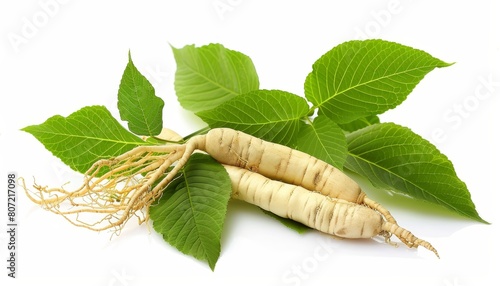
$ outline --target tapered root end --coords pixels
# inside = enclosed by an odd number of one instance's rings
[[[390,213],[387,209],[380,204],[373,200],[369,198],[365,195],[363,198],[363,203],[368,207],[378,212],[383,216],[385,220],[394,224],[398,224],[397,223],[395,219]]]
[[[440,257],[436,249],[428,242],[424,240],[418,239],[417,239],[413,242],[413,246],[411,247],[415,247],[422,246],[431,251],[438,257],[436,258],[440,258]]]
[[[436,249],[428,242],[424,240],[420,239],[415,236],[409,231],[401,227],[395,223],[389,222],[384,222],[383,229],[383,233],[385,234],[386,242],[392,233],[399,238],[406,245],[411,248],[417,248],[419,245],[431,251],[439,258],[440,257]]]

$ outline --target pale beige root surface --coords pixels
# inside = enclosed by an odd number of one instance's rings
[[[385,221],[382,226],[382,230],[387,233],[386,239],[389,239],[390,234],[394,234],[396,236],[404,243],[411,248],[417,248],[419,245],[433,252],[438,258],[440,257],[436,249],[428,242],[424,240],[420,239],[415,236],[409,231],[405,229],[394,223]]]
[[[305,225],[323,232],[346,238],[370,238],[379,234],[382,230],[382,217],[375,211],[364,206],[343,200],[331,198],[322,194],[310,191],[302,187],[270,179],[259,174],[239,167],[224,165],[231,179],[233,191],[232,197],[258,206],[279,216],[292,219]]]
[[[209,131],[206,135],[205,151],[221,163],[236,166],[256,172],[270,178],[295,185],[299,185],[309,190],[318,191],[333,198],[338,198],[357,203],[362,203],[361,190],[357,183],[338,169],[312,156],[300,151],[281,145],[265,141],[242,132],[224,128],[217,128]]]
[[[327,163],[303,152],[281,145],[265,141],[242,132],[224,128],[211,129],[206,135],[204,150],[218,161],[224,164],[235,166],[257,172],[269,178],[304,187],[309,190],[319,192],[332,198],[337,198],[360,204],[364,204],[380,212],[386,220],[395,223],[396,221],[389,211],[381,205],[368,198],[355,181],[338,169]]]
[[[347,238],[370,238],[382,234],[388,242],[391,234],[395,235],[404,243],[410,247],[422,246],[432,251],[439,257],[437,251],[427,242],[416,237],[405,229],[394,223],[385,221],[380,213],[368,207],[340,199],[335,199],[316,192],[312,192],[302,187],[273,180],[251,171],[241,168],[228,165],[223,165],[230,176],[233,190],[232,197],[256,205],[281,217],[288,218],[320,231],[337,236]]]
[[[181,142],[183,139],[183,137],[176,132],[170,129],[166,128],[162,128],[162,130],[160,134],[154,137],[165,141]]]

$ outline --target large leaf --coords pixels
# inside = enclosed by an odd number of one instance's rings
[[[445,207],[464,216],[483,222],[485,222],[478,214],[465,183],[458,178],[453,166],[446,156],[439,152],[435,146],[407,128],[391,123],[383,123],[370,126],[347,135],[349,155],[346,161],[345,167],[366,177],[376,186],[391,189],[417,199],[425,200]]]
[[[318,115],[311,124],[304,125],[299,134],[298,137],[296,149],[302,151],[322,160],[339,169],[342,169],[347,155],[347,145],[345,136],[342,130],[332,121],[324,115]]]
[[[427,73],[437,67],[445,67],[450,65],[425,52],[395,43],[379,40],[367,40],[363,41],[352,41],[341,44],[329,51],[314,63],[312,72],[307,76],[305,83],[305,96],[316,108],[336,122],[341,123],[347,123],[367,116],[379,114],[400,104]]]
[[[309,107],[306,101],[302,98],[298,96],[287,92],[276,90],[258,90],[239,96],[227,101],[213,109],[195,113],[212,128],[225,127],[236,129],[266,140],[285,145],[291,145],[296,139],[297,135],[302,124],[301,119],[307,115]]]
[[[151,84],[138,70],[134,65],[129,52],[129,60],[122,77],[118,93],[118,107],[122,121],[128,121],[128,129],[138,135],[154,136],[159,134],[162,129],[162,110],[165,102],[160,98],[156,96],[154,88]]]
[[[148,144],[122,127],[104,106],[88,106],[77,111],[66,117],[58,115],[51,117],[41,124],[29,126],[22,129],[36,137],[45,147],[66,164],[75,170],[84,173],[93,163],[99,159],[111,157],[119,155],[137,146]]]
[[[224,168],[208,155],[198,153],[192,155],[182,172],[182,176],[169,184],[158,201],[150,207],[150,217],[153,221],[153,226],[156,231],[161,234],[166,241],[184,253],[191,255],[198,259],[207,261],[212,270],[213,270],[220,254],[220,242],[223,225],[225,219],[228,201],[232,190],[230,178]]]
[[[185,109],[196,112],[213,108],[237,95],[259,89],[259,80],[254,65],[249,57],[237,51],[230,50],[219,44],[211,44],[206,46],[198,47],[191,45],[186,46],[180,49],[172,48],[177,65],[175,77],[175,88],[178,99],[180,103]]]

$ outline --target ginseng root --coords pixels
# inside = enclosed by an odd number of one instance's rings
[[[211,130],[205,135],[196,136],[186,142],[184,154],[176,168],[183,166],[187,161],[192,152],[197,149],[206,152],[220,163],[240,167],[261,174],[266,177],[291,184],[301,186],[311,191],[319,192],[332,198],[337,198],[359,204],[363,204],[381,213],[388,222],[397,223],[394,218],[387,209],[366,196],[357,183],[338,169],[325,162],[303,152],[281,145],[265,141],[242,132],[226,128],[216,128]]]
[[[164,188],[185,164],[194,151],[199,150],[206,152],[221,163],[238,167],[258,173],[271,179],[301,186],[308,190],[321,193],[332,198],[336,198],[367,206],[377,211],[389,222],[396,224],[395,220],[389,212],[379,204],[369,199],[355,182],[339,170],[324,162],[302,152],[280,145],[268,142],[235,130],[224,128],[211,129],[207,134],[193,137],[184,144],[168,144],[160,146],[140,146],[114,158],[99,160],[86,172],[82,186],[71,193],[63,188],[49,188],[34,184],[35,191],[29,191],[25,188],[28,197],[34,202],[55,213],[62,215],[73,224],[95,230],[115,229],[117,233],[132,216],[137,216],[140,223],[148,220],[147,208],[161,195]]]
[[[291,219],[322,232],[345,238],[371,238],[378,235],[384,236],[388,242],[390,235],[395,235],[410,248],[421,246],[433,252],[439,258],[438,251],[429,243],[416,237],[410,232],[395,223],[385,221],[378,212],[365,206],[339,199],[335,199],[316,192],[312,192],[303,188],[303,187],[272,180],[257,173],[233,166],[224,165],[231,179],[233,192],[232,197],[258,206],[279,216]]]

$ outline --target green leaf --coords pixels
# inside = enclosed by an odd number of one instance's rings
[[[375,115],[371,115],[366,117],[357,119],[353,121],[348,123],[338,124],[339,127],[343,130],[347,132],[353,132],[359,129],[375,124],[380,123],[379,117]]]
[[[264,213],[272,217],[277,220],[285,226],[297,232],[297,233],[302,234],[306,232],[311,229],[311,228],[303,224],[298,222],[291,219],[281,217],[269,211],[262,209],[261,209]]]
[[[366,40],[364,41],[350,41],[339,45],[330,50],[314,63],[312,72],[307,76],[305,83],[305,94],[307,99],[315,105],[313,106],[337,123],[347,123],[367,116],[379,114],[398,105],[405,100],[407,96],[424,76],[436,67],[445,67],[451,65],[433,57],[425,52],[395,43],[379,40]]]
[[[298,96],[287,92],[276,90],[258,90],[241,95],[223,103],[213,109],[195,113],[212,128],[223,127],[231,128],[245,132],[265,140],[285,145],[289,145],[293,143],[297,135],[302,124],[301,119],[307,115],[309,107],[306,101],[302,98]]]
[[[347,155],[347,145],[345,136],[342,130],[332,121],[324,115],[319,115],[314,120],[312,124],[306,124],[301,130],[298,136],[296,149],[300,150],[326,162],[331,165],[339,169],[342,169]]]
[[[175,77],[175,90],[180,104],[186,109],[195,112],[211,109],[228,100],[240,94],[259,89],[259,80],[254,65],[249,57],[239,52],[228,49],[219,44],[211,44],[201,47],[197,47],[190,45],[177,49],[172,47],[177,66]]]
[[[93,163],[99,159],[116,156],[126,152],[139,145],[147,145],[148,143],[135,136],[122,127],[104,106],[87,106],[73,113],[67,117],[57,115],[47,119],[43,124],[29,126],[22,129],[34,136],[51,152],[74,170],[84,173]]]
[[[154,88],[151,84],[138,70],[133,64],[131,56],[129,51],[129,60],[122,77],[118,93],[118,107],[122,121],[128,121],[128,129],[138,135],[153,136],[158,135],[162,129],[162,110],[165,102],[160,98],[156,96]]]
[[[170,244],[182,252],[201,260],[206,260],[213,271],[220,254],[220,244],[222,229],[231,192],[231,181],[223,166],[207,155],[197,153],[192,155],[182,171],[182,176],[172,182],[167,186],[158,202],[150,207],[150,217],[153,221],[153,228]]]
[[[377,187],[388,188],[414,198],[428,201],[445,207],[464,216],[478,221],[485,222],[478,214],[465,183],[458,178],[453,166],[446,156],[440,153],[435,146],[407,128],[391,123],[382,123],[369,126],[347,135],[349,154],[344,167],[366,177]]]

